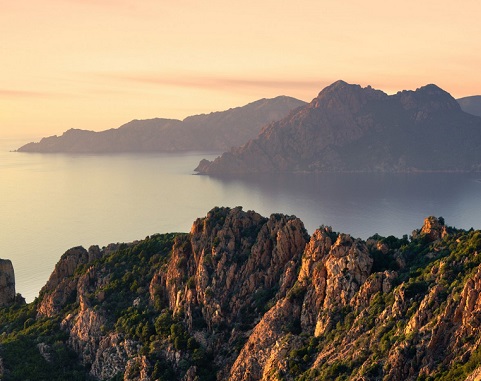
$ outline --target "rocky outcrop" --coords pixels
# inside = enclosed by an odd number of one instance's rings
[[[73,276],[79,267],[99,258],[102,254],[97,246],[91,246],[88,251],[81,247],[72,248],[65,253],[60,259],[46,284],[40,291],[41,301],[38,310],[39,315],[51,317],[55,315],[70,301],[74,300],[77,296],[77,280]],[[114,245],[109,248],[113,249]]]
[[[377,171],[403,172],[410,171],[465,171],[481,169],[481,118],[463,112],[454,98],[435,85],[428,85],[413,91],[405,91],[389,96],[381,91],[337,81],[320,92],[312,102],[281,120],[266,126],[257,138],[250,141],[241,147],[232,149],[211,162],[203,160],[195,170],[200,173],[214,175],[253,172],[330,172]]]
[[[315,231],[306,249],[297,282],[284,299],[278,302],[263,318],[256,327],[234,364],[229,380],[267,380],[281,368],[287,352],[300,345],[300,340],[295,340],[289,345],[280,343],[288,332],[297,334],[301,332],[318,337],[335,327],[333,313],[349,305],[370,274],[373,261],[362,241],[353,239],[348,235],[343,234],[335,235],[329,227]]]
[[[446,304],[447,289],[441,284],[435,284],[427,293],[422,282],[396,286],[399,274],[395,271],[372,272],[373,258],[363,242],[342,234],[335,235],[330,228],[322,227],[313,234],[304,254],[298,280],[286,297],[278,302],[259,322],[231,369],[230,380],[249,380],[294,379],[295,368],[303,364],[307,378],[327,374],[319,370],[311,372],[307,369],[329,369],[328,363],[335,367],[353,361],[363,364],[347,379],[358,380],[377,380],[384,374],[383,379],[396,380],[415,380],[420,375],[432,375],[441,360],[446,367],[453,367],[454,361],[476,351],[478,339],[466,341],[466,337],[474,337],[478,326],[480,269],[466,282],[459,301],[450,298]],[[427,242],[438,242],[443,231],[448,234],[443,221],[430,216],[426,220],[419,239],[427,238]],[[317,337],[326,344],[318,346],[314,358],[309,354],[313,347],[301,335]],[[403,335],[406,339],[386,345],[383,333],[390,329],[393,335]],[[380,242],[372,248],[383,248],[385,255],[400,256],[388,249],[385,243]],[[445,275],[442,263],[439,268],[432,268],[433,277]],[[386,350],[382,367],[376,358]],[[334,330],[340,337],[328,339]],[[393,329],[396,321],[403,331]],[[477,373],[473,373],[470,379],[475,379]],[[298,353],[305,357],[296,358]],[[346,320],[351,321],[345,328]],[[413,303],[419,305],[414,310]]]
[[[273,370],[278,370],[286,356],[289,346],[282,344],[282,340],[289,331],[298,328],[294,326],[298,323],[301,310],[300,302],[289,297],[278,302],[263,318],[256,326],[237,358],[230,371],[229,380],[252,380],[269,379]]]
[[[6,306],[12,304],[15,300],[16,296],[15,287],[15,279],[13,266],[11,261],[6,259],[0,259],[0,306]]]
[[[331,316],[328,312],[348,306],[370,274],[373,261],[369,254],[365,245],[362,241],[352,239],[349,235],[339,234],[334,242],[330,228],[324,228],[324,232],[318,230],[314,233],[305,256],[305,261],[301,270],[299,282],[307,287],[306,300],[302,314],[303,329],[318,337],[326,331],[332,327]],[[310,271],[303,270],[307,267],[314,270]]]
[[[252,211],[245,211],[239,208],[215,208],[204,218],[195,221],[189,234],[178,234],[174,240],[169,262],[153,274],[148,284],[149,294],[142,293],[136,299],[122,301],[135,310],[150,304],[170,315],[173,322],[182,315],[182,322],[176,323],[181,335],[183,323],[190,334],[210,353],[231,353],[214,359],[217,367],[226,374],[238,353],[231,349],[232,344],[245,341],[251,330],[271,305],[285,296],[294,284],[308,235],[301,221],[295,217],[276,214],[266,218]],[[41,291],[37,308],[38,317],[53,317],[61,315],[68,305],[77,307],[61,319],[61,329],[68,333],[68,345],[77,353],[82,364],[88,368],[91,375],[99,379],[109,379],[121,373],[128,379],[148,379],[155,368],[142,354],[140,341],[107,328],[113,324],[107,308],[102,306],[109,305],[109,290],[113,287],[115,275],[102,264],[102,260],[122,247],[127,251],[134,250],[136,243],[125,245],[111,245],[103,249],[93,246],[88,251],[80,247],[71,249],[62,256],[45,287]],[[161,358],[180,372],[186,359],[176,346],[185,344],[161,345]],[[185,374],[186,380],[200,377],[194,365]],[[118,274],[122,279],[126,274]]]
[[[20,316],[22,320],[6,322],[0,340],[6,373],[12,374],[10,351],[15,340],[23,339],[25,350],[33,348],[32,358],[42,359],[47,366],[69,368],[74,357],[93,379],[155,380],[274,380],[278,379],[415,380],[419,379],[472,380],[479,378],[481,306],[481,232],[459,230],[445,226],[443,218],[428,217],[421,229],[415,231],[410,240],[376,235],[365,241],[321,225],[309,238],[299,218],[278,214],[267,217],[237,208],[213,208],[206,217],[195,220],[190,233],[157,235],[136,242],[105,247],[73,248],[63,255],[35,304],[37,317],[30,306],[14,306],[12,312],[1,316],[3,320]],[[76,355],[65,356],[67,347]],[[32,338],[32,332],[40,332],[40,338]]]
[[[207,326],[207,335],[217,331],[218,342],[208,349],[218,352],[222,350],[231,352],[235,355],[229,347],[229,343],[245,339],[254,322],[259,320],[272,303],[285,296],[296,280],[296,274],[307,239],[307,234],[301,221],[295,217],[280,215],[273,215],[267,219],[252,211],[244,212],[240,207],[235,209],[219,208],[210,211],[206,218],[197,220],[193,225],[188,240],[184,238],[176,241],[168,269],[155,275],[150,286],[152,301],[159,297],[164,299],[174,314],[184,311],[189,329],[194,331],[200,320]],[[227,365],[234,359],[227,359]]]
[[[61,257],[45,286],[41,290],[36,314],[41,318],[58,316],[65,307],[69,305],[77,306],[76,310],[67,314],[61,321],[60,328],[69,334],[68,344],[77,354],[82,364],[90,368],[90,374],[100,380],[111,379],[119,373],[123,374],[130,358],[138,354],[139,346],[135,341],[125,339],[121,334],[105,332],[105,327],[108,322],[108,316],[93,306],[94,302],[92,295],[96,290],[108,283],[108,275],[91,264],[102,257],[116,251],[120,245],[112,244],[102,249],[97,246],[91,246],[88,251],[81,247],[72,248]],[[97,294],[97,299],[103,299],[103,293]]]
[[[444,219],[441,217],[437,218],[433,216],[425,218],[423,226],[420,230],[413,231],[412,235],[414,239],[421,237],[425,239],[430,242],[436,241],[441,239],[445,237],[448,233],[447,228],[444,223]]]
[[[139,379],[146,380],[146,377],[138,377],[141,369],[135,374],[136,367],[142,359],[139,355],[140,345],[135,341],[126,339],[118,334],[111,334],[101,338],[96,349],[95,356],[91,369],[90,374],[101,380],[109,380],[119,374],[124,375],[124,380]],[[147,367],[148,365],[144,363],[143,366]]]
[[[70,129],[61,135],[44,138],[39,143],[29,143],[19,148],[18,152],[36,152],[51,153],[55,152],[78,153],[144,152],[209,151],[219,151],[229,149],[233,146],[238,146],[257,136],[263,125],[283,118],[293,110],[306,104],[304,102],[287,96],[280,96],[272,99],[262,99],[243,106],[224,111],[187,117],[182,121],[178,120],[158,118],[145,120],[134,120],[118,128],[98,132],[76,129]]]

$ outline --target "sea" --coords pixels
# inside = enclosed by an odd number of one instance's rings
[[[63,253],[74,246],[106,245],[110,243],[135,241],[156,233],[188,232],[196,218],[203,217],[215,206],[241,207],[245,210],[253,210],[265,216],[275,213],[299,216],[310,234],[321,225],[329,225],[336,231],[365,239],[375,234],[401,236],[421,227],[426,216],[443,216],[448,225],[466,229],[481,229],[481,173],[367,174],[272,174],[214,177],[196,175],[194,169],[202,158],[212,159],[220,154],[215,152],[95,155],[91,154],[42,154],[11,152],[29,141],[0,138],[0,258],[9,259],[14,263],[17,290],[30,302],[37,296]]]

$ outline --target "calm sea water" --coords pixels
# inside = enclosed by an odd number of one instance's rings
[[[102,246],[112,242],[126,242],[142,238],[153,233],[172,232],[188,232],[195,218],[203,216],[214,206],[243,206],[245,210],[254,210],[266,216],[275,212],[297,215],[302,219],[310,233],[321,224],[331,225],[334,230],[349,233],[356,237],[367,238],[375,233],[400,236],[420,227],[427,215],[443,216],[449,225],[464,228],[481,228],[481,174],[429,174],[409,175],[358,174],[278,175],[246,176],[222,179],[193,175],[193,170],[201,158],[215,158],[215,154],[193,153],[180,154],[112,155],[46,155],[8,152],[22,145],[23,141],[0,140],[0,257],[11,259],[15,267],[17,290],[29,301],[33,300],[47,280],[60,256],[69,248],[80,245],[87,247],[93,244]]]

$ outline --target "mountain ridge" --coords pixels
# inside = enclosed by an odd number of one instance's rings
[[[322,172],[383,171],[398,172],[421,171],[454,171],[481,170],[481,118],[465,113],[451,95],[434,84],[426,85],[414,91],[405,90],[390,96],[369,86],[364,88],[340,80],[323,89],[310,103],[283,119],[265,126],[257,138],[235,148],[211,162],[203,160],[195,170],[201,174],[219,175],[252,172]]]
[[[79,129],[69,129],[60,136],[54,136],[43,138],[39,143],[29,143],[17,149],[18,152],[67,153],[103,153],[126,152],[165,152],[188,151],[220,151],[241,144],[256,136],[262,126],[270,121],[282,118],[292,110],[306,103],[288,96],[279,96],[271,99],[264,98],[250,103],[244,106],[232,108],[228,110],[190,116],[181,121],[176,119],[156,118],[141,120],[135,119],[119,127],[97,132]]]
[[[443,218],[427,217],[422,227],[401,238],[374,235],[365,241],[321,225],[310,237],[298,217],[279,214],[264,217],[253,211],[216,207],[194,222],[189,233],[157,234],[135,242],[111,244],[105,247],[72,248],[61,257],[38,298],[27,306],[18,298],[8,306],[0,307],[0,372],[3,380],[33,379],[42,380],[207,380],[329,380],[342,379],[356,381],[473,380],[480,373],[481,259],[481,230],[466,231],[447,226]]]
[[[464,111],[477,116],[481,116],[481,95],[476,95],[474,96],[470,96],[457,99],[458,102],[461,106],[463,110]]]

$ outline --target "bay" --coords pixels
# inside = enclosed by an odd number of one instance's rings
[[[12,260],[16,275],[16,289],[29,301],[33,300],[47,280],[60,256],[69,248],[80,245],[87,248],[94,243],[103,246],[113,242],[129,242],[155,233],[174,232],[188,232],[194,220],[205,215],[214,206],[243,206],[244,210],[254,210],[266,216],[275,213],[291,214],[301,218],[310,233],[322,224],[332,226],[334,230],[347,233],[364,239],[374,234],[401,236],[421,227],[424,218],[430,215],[443,216],[447,224],[461,228],[481,228],[481,174],[297,174],[251,175],[218,178],[194,175],[193,170],[202,158],[213,159],[218,153],[145,154],[89,155],[41,154],[8,152],[22,145],[24,141],[0,140],[0,257]]]

